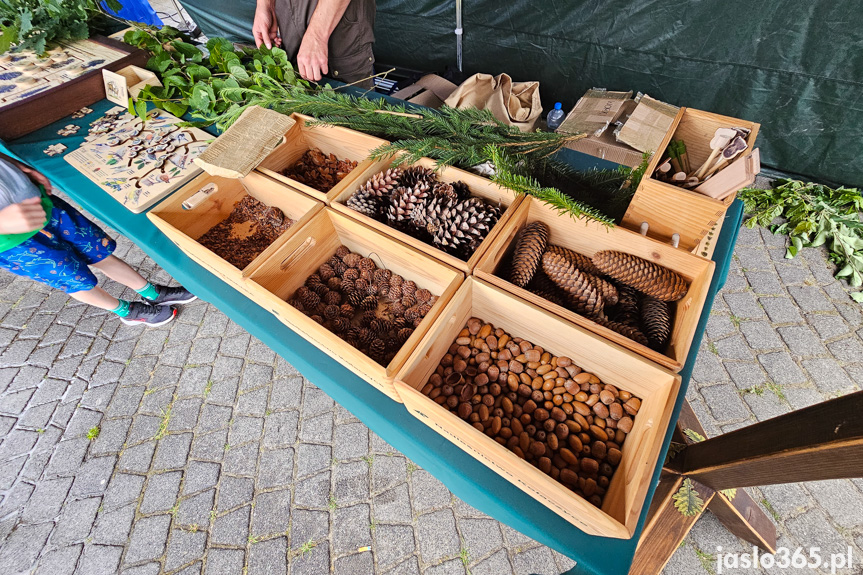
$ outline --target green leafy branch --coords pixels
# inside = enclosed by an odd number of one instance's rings
[[[98,0],[0,0],[0,53],[4,53],[14,48],[16,52],[27,51],[43,54],[51,42],[62,40],[78,40],[88,38],[92,22],[102,15]],[[106,0],[106,6],[115,12],[123,8],[117,0]]]
[[[778,180],[772,189],[746,188],[739,193],[749,218],[744,222],[749,229],[758,226],[765,227],[775,234],[789,235],[790,241],[785,257],[790,259],[796,256],[803,247],[818,247],[824,245],[828,247],[831,261],[838,266],[836,278],[845,278],[852,287],[863,286],[863,223],[860,219],[860,211],[863,206],[863,196],[858,189],[841,187],[834,189],[824,185],[793,180]],[[850,295],[855,301],[863,302],[863,292],[855,292]],[[774,224],[776,218],[785,218],[785,222]]]

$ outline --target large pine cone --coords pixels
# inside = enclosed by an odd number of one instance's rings
[[[577,268],[561,254],[550,251],[546,251],[542,258],[542,267],[548,277],[569,296],[571,304],[576,312],[592,316],[597,316],[601,314],[604,304],[600,295],[587,276]]]
[[[648,338],[637,328],[617,322],[609,320],[604,317],[594,319],[597,323],[614,331],[636,342],[646,346],[649,345]]]
[[[557,254],[563,257],[572,265],[578,269],[595,276],[600,276],[604,273],[594,265],[590,258],[574,251],[563,247],[551,244],[546,247],[547,251]]]
[[[501,213],[499,209],[486,203],[479,198],[472,197],[454,206],[449,212],[450,217],[440,225],[435,234],[433,241],[435,245],[463,259],[469,258],[499,219]]]
[[[436,194],[424,205],[422,209],[417,209],[412,216],[413,223],[418,229],[423,231],[433,237],[436,232],[450,216],[451,211],[458,203],[457,199],[446,194]]]
[[[662,351],[668,342],[671,331],[671,322],[669,305],[665,302],[649,296],[645,296],[641,303],[641,323],[644,333],[647,337],[650,347],[655,350]]]
[[[608,305],[614,305],[618,303],[619,299],[618,290],[609,282],[597,276],[587,273],[588,278],[601,295],[605,304]]]
[[[434,172],[434,170],[418,166],[412,166],[403,170],[399,178],[399,185],[406,187],[413,187],[420,183],[428,184],[430,188],[434,183],[436,179]]]
[[[545,299],[562,307],[568,307],[568,297],[555,283],[551,281],[542,269],[538,269],[531,281],[525,288],[531,292]]]
[[[522,230],[517,240],[512,259],[510,275],[510,281],[518,287],[524,287],[530,282],[539,266],[544,251],[547,245],[550,230],[545,223],[538,221],[526,225]]]
[[[346,203],[348,208],[372,218],[378,218],[381,213],[383,202],[380,198],[362,188],[353,193]]]
[[[688,285],[685,279],[678,274],[664,267],[636,256],[618,251],[607,250],[598,252],[592,258],[593,263],[604,273],[648,295],[664,301],[676,301],[684,297],[688,289]]]
[[[618,303],[615,307],[612,319],[617,322],[636,328],[640,325],[640,308],[638,300],[638,294],[635,289],[625,284],[620,284],[617,286],[619,297]]]
[[[420,208],[425,203],[430,188],[427,182],[420,182],[411,187],[399,187],[392,194],[390,198],[390,204],[387,209],[387,220],[391,226],[401,229],[405,229],[416,209]]]

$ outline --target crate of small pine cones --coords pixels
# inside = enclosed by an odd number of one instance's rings
[[[676,372],[682,369],[693,340],[714,272],[715,262],[619,227],[608,228],[596,222],[562,217],[554,210],[533,198],[526,198],[507,223],[475,270],[476,276],[596,333]]]
[[[407,244],[467,274],[471,273],[486,250],[522,199],[509,189],[503,188],[487,179],[454,167],[438,167],[433,160],[424,158],[411,165],[404,165],[399,158],[387,158],[374,163],[362,172],[354,181],[331,200],[330,207]]]
[[[440,311],[453,295],[463,279],[462,273],[326,207],[299,230],[249,277],[248,286],[255,300],[289,327],[302,335],[343,365],[395,400],[400,401],[391,381]]]

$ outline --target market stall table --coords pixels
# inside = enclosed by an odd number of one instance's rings
[[[81,144],[90,124],[113,105],[104,101],[92,106],[94,112],[79,120],[65,119],[0,147],[45,173],[54,184],[89,212],[131,240],[178,281],[202,299],[211,303],[299,370],[303,375],[351,412],[387,442],[442,481],[456,495],[477,509],[577,561],[570,575],[623,574],[628,573],[648,511],[648,504],[643,508],[634,538],[626,540],[589,536],[523,493],[520,489],[473,458],[467,457],[461,449],[408,413],[404,406],[394,402],[281,323],[276,317],[194,262],[156,228],[144,213],[133,214],[78,172],[59,155],[52,157],[42,152],[52,144],[63,142],[71,152]],[[671,421],[679,416],[714,297],[725,281],[742,216],[742,203],[736,200],[729,209],[713,256],[716,269],[692,346],[681,373],[682,384]],[[608,162],[567,150],[566,159],[578,167],[607,166]],[[647,501],[653,496],[674,426],[668,430],[653,476]],[[60,138],[56,131],[68,122],[83,126],[76,136]]]

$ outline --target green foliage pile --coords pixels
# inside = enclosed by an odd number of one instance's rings
[[[765,227],[774,233],[788,235],[791,240],[785,258],[794,258],[802,247],[827,246],[830,253],[829,257],[839,268],[835,276],[846,279],[851,286],[858,287],[863,285],[863,225],[860,218],[860,211],[863,206],[863,196],[858,189],[841,187],[834,189],[825,185],[794,180],[776,180],[773,189],[746,188],[737,195],[744,201],[744,208],[749,217],[744,224],[750,228],[757,226]],[[863,292],[855,292],[850,295],[855,301],[863,302]],[[773,223],[778,218],[784,218],[783,223]]]
[[[0,0],[0,53],[4,53],[14,46],[14,51],[30,51],[40,54],[44,53],[49,43],[61,40],[76,40],[88,38],[90,33],[89,26],[90,22],[101,14],[98,0]],[[106,5],[115,12],[121,9],[121,4],[116,0],[107,0]]]

